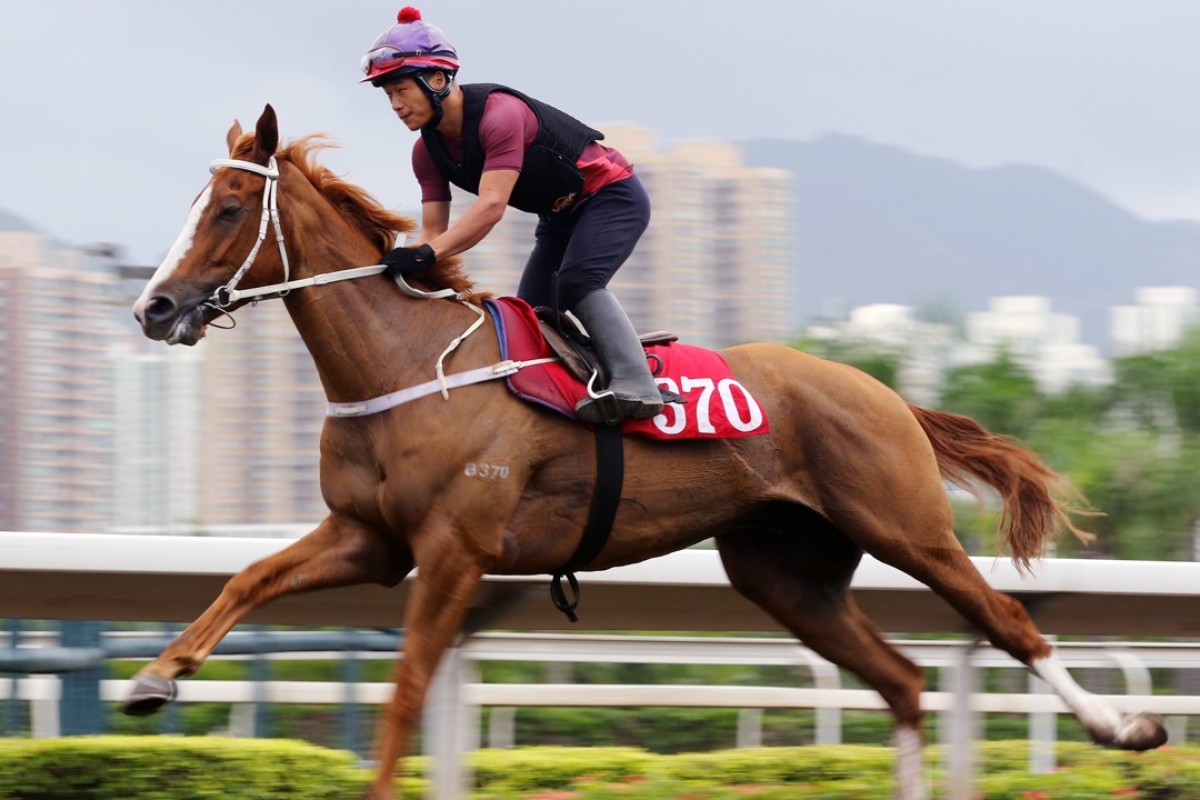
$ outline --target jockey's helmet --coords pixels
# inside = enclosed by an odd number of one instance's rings
[[[398,14],[397,23],[377,38],[362,60],[361,65],[365,77],[360,82],[370,82],[377,87],[393,79],[410,75],[418,78],[428,71],[442,71],[451,79],[460,67],[455,48],[440,28],[423,21],[419,9],[405,6]]]

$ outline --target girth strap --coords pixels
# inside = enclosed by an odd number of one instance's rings
[[[575,611],[580,601],[580,587],[573,571],[586,567],[598,556],[610,536],[620,500],[624,474],[623,441],[620,426],[596,426],[596,481],[584,531],[576,550],[568,562],[552,574],[550,592],[553,603],[573,623],[579,621]],[[565,578],[572,594],[569,599],[562,583]]]

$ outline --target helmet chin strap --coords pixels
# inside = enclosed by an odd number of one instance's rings
[[[450,73],[443,73],[446,77],[446,82],[442,89],[436,90],[429,84],[426,71],[413,76],[417,83],[421,86],[431,102],[433,113],[431,120],[422,129],[431,129],[436,128],[442,120],[444,112],[443,101],[450,91],[453,77]]]

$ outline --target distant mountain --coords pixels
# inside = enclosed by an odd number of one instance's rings
[[[795,172],[796,256],[802,316],[809,318],[870,303],[893,302],[916,306],[947,305],[960,312],[984,310],[988,298],[1001,295],[1043,295],[1051,298],[1054,309],[1081,317],[1083,339],[1102,348],[1108,343],[1109,307],[1133,302],[1135,288],[1156,285],[1198,285],[1200,281],[1200,224],[1188,222],[1155,223],[1141,219],[1080,184],[1045,168],[1013,165],[980,170],[843,135],[832,135],[810,142],[759,140],[743,142],[749,165],[781,167]]]

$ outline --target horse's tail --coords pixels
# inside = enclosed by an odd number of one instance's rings
[[[1009,438],[991,432],[969,417],[908,405],[933,446],[940,472],[944,478],[969,490],[975,491],[972,478],[995,489],[1001,495],[1002,505],[1000,524],[1002,544],[1019,567],[1028,568],[1031,560],[1042,555],[1047,541],[1057,537],[1061,525],[1085,543],[1094,540],[1094,535],[1080,530],[1072,523],[1071,514],[1087,512],[1081,494],[1064,478],[1045,465],[1036,454]]]

